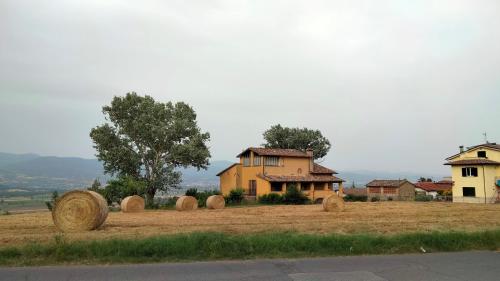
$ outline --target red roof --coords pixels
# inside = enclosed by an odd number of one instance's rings
[[[249,151],[252,151],[257,154],[263,156],[281,156],[296,157],[301,157],[308,158],[312,157],[310,156],[305,152],[300,150],[295,149],[291,149],[269,148],[261,148],[251,147],[246,149],[235,157],[239,157],[243,154]]]
[[[418,182],[414,184],[418,187],[428,192],[433,191],[442,191],[451,190],[452,188],[452,184],[451,182],[447,183],[429,182]]]
[[[500,162],[495,161],[487,159],[481,158],[475,158],[473,159],[467,159],[452,161],[445,163],[444,165],[489,165],[500,165]]]
[[[343,182],[343,180],[334,176],[320,175],[297,176],[288,176],[272,175],[268,175],[258,174],[257,176],[267,181],[274,182]]]
[[[365,187],[399,187],[405,183],[408,182],[410,182],[405,179],[401,180],[374,180],[365,185],[367,186]]]

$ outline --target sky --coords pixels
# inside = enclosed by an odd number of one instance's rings
[[[0,151],[6,152],[93,158],[95,153],[89,135],[90,129],[105,122],[101,110],[113,97],[133,91],[154,97],[158,102],[185,101],[197,111],[199,127],[211,134],[210,148],[213,160],[236,160],[235,156],[246,147],[263,144],[262,133],[274,124],[318,129],[332,142],[332,148],[322,164],[338,170],[407,171],[435,174],[449,174],[449,166],[442,166],[445,158],[458,152],[458,145],[470,146],[484,142],[484,131],[490,142],[500,141],[500,1],[436,1],[236,1],[148,1],[0,0]]]

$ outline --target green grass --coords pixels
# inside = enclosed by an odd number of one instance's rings
[[[303,234],[291,232],[239,235],[233,235],[207,232],[162,236],[140,239],[114,239],[108,240],[67,242],[63,236],[56,236],[53,243],[46,244],[32,244],[20,247],[14,247],[0,249],[0,265],[9,266],[17,266],[59,264],[139,263],[167,261],[188,261],[234,259],[317,257],[323,256],[419,253],[422,248],[429,252],[480,250],[495,250],[500,249],[500,230],[468,233],[464,232],[442,232],[403,234],[389,236],[365,234],[361,235],[340,235],[336,234],[326,235]]]

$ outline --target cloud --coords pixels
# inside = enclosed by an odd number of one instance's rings
[[[212,135],[212,156],[217,159],[230,159],[245,146],[261,144],[261,133],[272,124],[317,128],[333,141],[334,146],[325,163],[339,169],[399,170],[447,173],[449,169],[441,165],[445,157],[455,152],[459,144],[472,145],[482,141],[481,133],[487,130],[492,141],[500,139],[497,127],[500,114],[495,107],[499,102],[500,34],[497,1],[451,1],[188,1],[3,1],[0,6],[0,130],[5,133],[0,140],[1,150],[91,157],[94,151],[87,132],[102,121],[101,106],[108,103],[113,96],[132,91],[153,96],[159,101],[182,100],[194,106],[198,113],[200,125]]]

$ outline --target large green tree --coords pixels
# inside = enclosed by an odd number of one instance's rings
[[[329,140],[323,136],[319,130],[314,130],[306,128],[293,128],[283,127],[279,124],[273,126],[263,133],[264,140],[267,142],[262,145],[269,148],[285,148],[296,149],[304,151],[312,148],[315,159],[323,158],[327,154],[331,147]]]
[[[146,201],[151,204],[155,195],[158,190],[166,191],[171,188],[178,186],[181,180],[181,174],[175,168],[192,166],[201,169],[206,169],[209,163],[210,153],[207,146],[210,137],[209,133],[201,131],[196,122],[196,113],[188,104],[181,102],[173,103],[169,102],[165,103],[156,102],[151,96],[140,96],[133,92],[123,97],[114,97],[110,105],[103,107],[106,123],[91,130],[90,136],[94,143],[94,147],[97,151],[96,157],[102,161],[106,173],[123,177],[131,177],[146,182]]]

